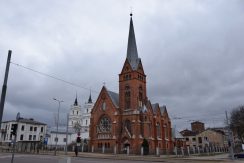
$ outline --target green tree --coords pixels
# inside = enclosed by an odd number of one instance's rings
[[[230,122],[230,126],[233,131],[236,132],[236,133],[238,137],[242,143],[243,145],[244,143],[244,106],[240,106],[232,110],[231,115]]]

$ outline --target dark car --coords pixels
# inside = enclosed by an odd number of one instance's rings
[[[233,155],[235,156],[233,157],[238,158],[244,158],[244,153],[238,153]]]

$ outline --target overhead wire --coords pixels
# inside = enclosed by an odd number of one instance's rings
[[[14,65],[25,69],[39,74],[53,79],[60,81],[73,86],[76,87],[83,89],[85,89],[96,93],[100,93],[98,91],[88,88],[79,85],[65,80],[55,76],[47,74],[48,73],[44,73],[40,71],[30,68],[14,62],[12,62],[10,63]]]

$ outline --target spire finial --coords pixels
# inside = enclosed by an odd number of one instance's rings
[[[88,103],[92,103],[91,92],[91,88],[90,91],[90,95],[88,101]]]
[[[76,96],[74,104],[74,106],[78,106],[77,95],[77,90],[76,92]]]
[[[130,10],[130,15],[132,18],[133,14],[132,11],[132,7],[130,7],[131,12]]]

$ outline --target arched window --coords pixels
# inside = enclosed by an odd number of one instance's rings
[[[102,118],[101,119],[98,125],[98,132],[111,132],[111,122],[109,118],[105,116]]]
[[[139,107],[142,107],[143,102],[142,104],[143,98],[143,90],[141,85],[139,88]]]
[[[125,88],[125,109],[129,109],[131,106],[130,95],[131,97],[130,89],[129,85],[128,87],[127,85]]]
[[[127,119],[125,122],[125,127],[131,135],[132,132],[131,128],[131,124],[130,120]]]
[[[157,131],[157,137],[161,137],[161,130],[160,123],[158,121],[156,125]]]

